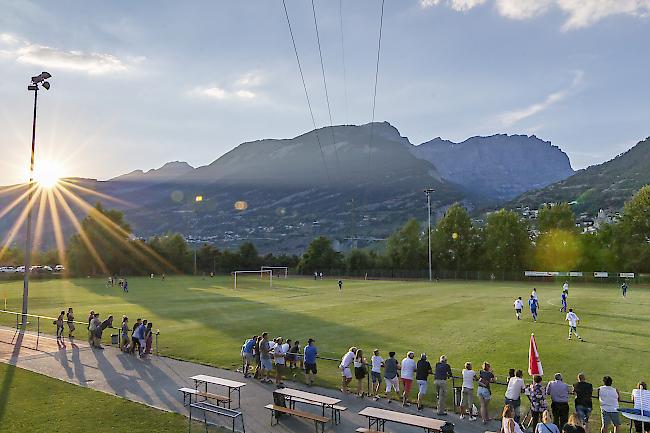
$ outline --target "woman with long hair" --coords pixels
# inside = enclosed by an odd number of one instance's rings
[[[488,362],[484,362],[479,373],[477,396],[479,397],[481,409],[481,416],[484,424],[487,424],[491,419],[489,416],[489,403],[491,396],[490,384],[495,382],[496,378],[492,371],[492,367]]]
[[[357,349],[355,356],[354,363],[354,371],[355,377],[357,381],[357,395],[362,398],[364,396],[363,387],[363,381],[367,374],[366,360],[363,356],[363,352],[361,349]]]
[[[544,410],[542,414],[542,421],[536,425],[534,433],[560,433],[558,428],[553,422],[553,418],[551,414],[548,410]]]
[[[503,409],[502,416],[502,433],[524,433],[520,425],[516,422],[514,418],[515,416],[515,412],[512,406],[508,404],[506,404]]]
[[[152,353],[153,332],[152,331],[152,322],[148,322],[145,334],[145,349],[141,357],[145,358]]]

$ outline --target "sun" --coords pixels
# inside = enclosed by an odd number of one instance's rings
[[[59,162],[51,160],[44,160],[42,161],[37,161],[34,168],[34,181],[41,187],[51,189],[57,185],[63,174],[63,167]]]

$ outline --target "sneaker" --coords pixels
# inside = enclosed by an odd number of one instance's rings
[[[411,404],[407,402],[408,403],[403,403],[403,407],[410,407],[411,405]]]
[[[393,401],[389,398],[387,400],[388,405],[389,404]]]
[[[465,417],[464,413],[463,415],[462,413],[459,417],[459,419],[463,420]]]
[[[470,421],[476,421],[477,419],[477,417],[475,416],[471,416],[470,419]]]
[[[375,396],[373,399],[373,401],[378,401],[379,399],[379,397]]]

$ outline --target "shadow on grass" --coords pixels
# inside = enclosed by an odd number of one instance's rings
[[[16,368],[15,365],[18,359],[22,345],[23,338],[24,334],[22,332],[18,332],[17,336],[14,342],[14,347],[8,363],[7,370],[0,385],[0,426],[4,418],[5,413],[9,397],[10,388],[14,377]]]

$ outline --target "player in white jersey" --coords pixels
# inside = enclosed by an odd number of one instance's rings
[[[583,341],[580,335],[578,334],[577,329],[578,324],[580,320],[578,316],[573,312],[573,309],[569,309],[569,310],[566,316],[565,321],[569,321],[569,335],[568,340],[571,340],[572,334],[573,333],[575,334],[577,338],[581,341]]]
[[[521,316],[523,307],[522,297],[518,297],[514,302],[514,306],[517,319],[517,320],[521,320]]]
[[[565,291],[568,295],[569,287],[568,281],[565,281],[563,285],[563,291]]]
[[[533,288],[531,295],[533,299],[536,299],[534,300],[538,301],[538,297],[536,288]]]

